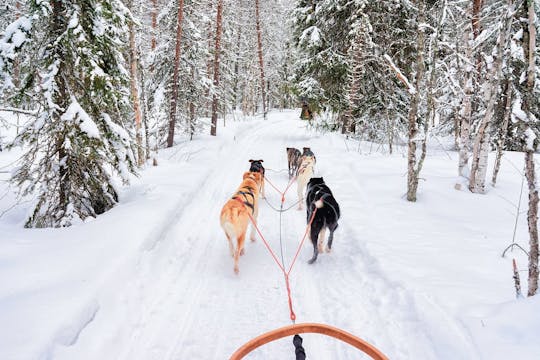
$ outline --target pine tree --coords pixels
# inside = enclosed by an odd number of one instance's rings
[[[98,215],[113,207],[119,200],[114,178],[116,173],[126,182],[135,171],[130,139],[122,124],[122,119],[128,111],[128,75],[122,55],[130,14],[119,1],[91,0],[78,0],[66,1],[54,0],[50,2],[29,1],[27,13],[12,24],[1,40],[0,71],[7,85],[13,87],[9,73],[4,71],[16,57],[25,65],[21,70],[22,83],[15,90],[33,98],[39,105],[37,118],[29,123],[10,146],[24,146],[25,153],[11,180],[20,188],[21,195],[38,195],[34,209],[26,223],[26,227],[49,227],[68,226],[79,220]]]
[[[205,30],[211,20],[203,11],[206,5],[203,1],[195,0],[184,0],[180,56],[178,62],[177,85],[173,87],[178,21],[178,4],[177,0],[171,0],[164,8],[157,20],[157,26],[160,30],[160,37],[156,39],[159,44],[153,52],[150,48],[146,62],[146,81],[144,88],[147,98],[148,117],[149,125],[156,140],[154,145],[155,149],[167,144],[170,132],[180,129],[182,134],[187,133],[192,137],[197,128],[196,120],[197,116],[201,116],[206,109],[208,95],[205,93],[211,83],[208,77],[205,64],[206,60],[209,55]],[[176,89],[176,106],[174,128],[170,128],[171,103],[166,99],[172,99],[174,89]],[[151,45],[150,39],[146,45]]]

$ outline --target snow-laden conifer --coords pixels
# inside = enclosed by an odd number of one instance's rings
[[[112,208],[119,199],[114,179],[117,174],[125,181],[135,172],[130,138],[121,122],[128,109],[128,77],[122,52],[126,43],[127,27],[130,15],[121,2],[116,0],[89,0],[53,1],[33,0],[28,3],[28,11],[8,27],[0,41],[0,72],[4,86],[32,99],[37,105],[37,116],[27,124],[10,146],[20,146],[25,150],[19,165],[13,172],[12,181],[19,187],[22,196],[28,195],[36,198],[35,205],[26,223],[27,227],[49,227],[68,226],[79,220],[94,217]],[[17,57],[23,65],[20,85],[16,86],[11,79],[11,65]]]

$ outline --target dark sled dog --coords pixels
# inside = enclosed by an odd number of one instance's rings
[[[313,257],[307,262],[311,264],[317,260],[318,254],[323,252],[323,246],[325,237],[326,227],[330,232],[326,248],[327,253],[331,251],[334,232],[338,226],[338,221],[340,217],[340,211],[339,206],[330,189],[325,183],[322,177],[310,179],[307,185],[306,205],[307,211],[307,220],[308,224],[316,208],[317,210],[309,230],[311,239],[314,249]]]
[[[287,147],[286,149],[287,153],[288,165],[288,169],[289,179],[291,179],[295,176],[296,176],[301,163],[301,153],[299,149]]]
[[[252,172],[257,172],[261,173],[260,191],[261,197],[265,198],[264,188],[265,178],[264,179],[265,173],[265,169],[263,165],[262,164],[263,160],[262,159],[256,160],[250,159],[249,162],[251,163],[249,171]]]

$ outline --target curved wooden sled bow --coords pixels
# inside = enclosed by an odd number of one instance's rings
[[[375,360],[389,360],[386,356],[371,344],[343,330],[328,325],[316,323],[301,323],[287,326],[267,332],[251,340],[242,346],[231,356],[230,360],[239,360],[254,350],[267,343],[289,336],[302,333],[317,333],[333,337],[349,344],[365,353]]]

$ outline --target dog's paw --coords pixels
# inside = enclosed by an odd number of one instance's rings
[[[325,249],[327,253],[331,253],[332,249],[330,247],[326,246],[326,249]]]

